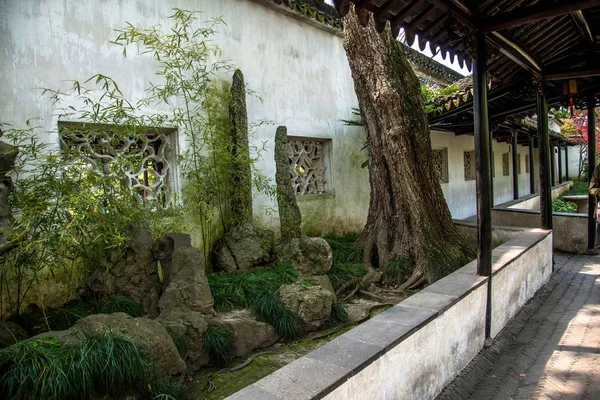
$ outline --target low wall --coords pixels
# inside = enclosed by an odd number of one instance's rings
[[[433,399],[474,357],[483,348],[485,337],[485,321],[488,278],[476,275],[476,262],[471,262],[455,272],[438,281],[402,302],[349,331],[330,342],[233,395],[229,399],[408,399]],[[552,232],[538,229],[529,229],[493,250],[492,307],[492,336],[496,335],[529,298],[549,279],[552,267]]]
[[[508,208],[512,208],[532,210],[539,210],[540,206],[539,193],[535,193],[509,202],[503,203],[502,206]],[[553,200],[558,198],[564,193],[570,189],[573,185],[573,181],[570,181],[557,185],[553,187],[551,195]]]

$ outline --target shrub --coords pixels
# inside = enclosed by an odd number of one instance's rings
[[[203,349],[209,356],[211,363],[216,366],[221,366],[225,365],[229,357],[230,352],[229,341],[231,334],[226,328],[209,327],[204,333],[202,337],[203,343]]]
[[[348,316],[342,301],[335,300],[332,305],[331,314],[329,321],[330,325],[340,325],[346,323],[348,319]]]
[[[571,202],[566,201],[561,198],[553,200],[552,204],[552,208],[553,212],[574,212],[577,208],[576,204]]]

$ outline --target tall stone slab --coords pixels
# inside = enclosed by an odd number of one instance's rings
[[[277,198],[280,222],[281,235],[283,240],[301,237],[301,214],[296,199],[294,190],[290,178],[289,149],[287,133],[287,129],[284,125],[277,128],[275,139],[275,153],[276,175]]]
[[[233,161],[232,169],[233,189],[231,200],[232,215],[234,223],[239,224],[252,221],[252,186],[248,131],[248,125],[244,79],[242,72],[239,69],[234,72],[232,83],[229,110],[230,135],[232,144],[231,149]]]

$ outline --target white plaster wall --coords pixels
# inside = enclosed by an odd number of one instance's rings
[[[259,4],[246,0],[130,0],[77,1],[73,0],[0,0],[0,71],[0,121],[22,127],[28,118],[40,118],[39,123],[43,130],[52,131],[56,129],[55,110],[50,102],[43,100],[39,88],[67,89],[66,80],[84,80],[97,73],[108,75],[117,81],[127,98],[140,98],[150,82],[161,81],[154,75],[156,64],[149,56],[135,54],[135,49],[130,49],[128,58],[123,57],[119,48],[108,42],[116,37],[113,29],[125,27],[126,21],[135,25],[150,26],[156,24],[169,25],[168,17],[174,7],[204,11],[203,19],[221,15],[226,24],[213,39],[223,50],[223,56],[243,71],[248,86],[259,93],[264,102],[248,97],[248,112],[250,123],[265,119],[274,121],[274,125],[260,127],[252,138],[257,145],[266,140],[266,151],[257,166],[268,176],[274,178],[273,141],[276,125],[286,125],[290,136],[318,137],[332,140],[332,167],[330,173],[333,193],[324,204],[326,217],[321,220],[322,225],[343,231],[360,229],[366,217],[369,194],[368,171],[359,167],[367,156],[361,149],[365,137],[360,129],[347,127],[339,120],[351,118],[351,110],[357,103],[346,57],[339,37]],[[265,196],[256,196],[254,206],[255,212],[266,224],[274,226],[278,224],[277,216],[265,214],[265,209],[276,205]],[[319,218],[321,207],[316,207],[304,219]],[[56,132],[43,137],[50,143],[57,143]]]
[[[568,166],[569,178],[572,179],[577,177],[579,172],[579,164],[580,150],[584,147],[581,145],[574,146],[567,146],[568,158]]]

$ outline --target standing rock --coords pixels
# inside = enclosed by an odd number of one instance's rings
[[[0,348],[6,347],[28,338],[27,332],[20,326],[13,322],[5,321],[0,323]]]
[[[289,147],[287,133],[287,128],[284,126],[278,126],[275,137],[275,153],[277,196],[278,208],[280,223],[281,236],[283,240],[301,237],[301,214],[296,199],[292,183],[290,177]]]
[[[303,237],[301,238],[294,238],[283,242],[277,246],[276,251],[279,264],[290,263],[301,275],[320,275],[324,274],[332,268],[332,251],[327,241],[322,238],[316,237]]]
[[[333,294],[327,290],[319,286],[304,286],[297,284],[291,285],[284,285],[279,288],[279,297],[285,309],[298,318],[306,331],[314,331],[320,329],[330,317],[333,300]]]
[[[206,313],[212,313],[213,299],[205,272],[204,261],[204,257],[200,251],[193,247],[184,247],[177,249],[173,252],[170,277],[170,282],[164,291],[158,303],[161,312],[167,310],[183,305],[188,307],[191,310]]]
[[[12,182],[8,174],[14,167],[17,155],[18,155],[18,148],[0,141],[0,246],[4,245],[10,240],[11,228],[11,223],[13,222],[13,218],[8,200],[12,187]]]
[[[335,291],[328,275],[317,275],[316,276],[312,276],[306,279],[314,286],[319,286],[328,291],[332,293],[334,299],[335,301],[336,297]]]
[[[110,334],[120,335],[129,339],[138,347],[143,350],[145,355],[152,363],[155,376],[160,377],[185,373],[185,365],[171,337],[164,326],[160,322],[146,318],[133,318],[123,313],[114,313],[112,314],[96,314],[81,319],[71,328],[67,331],[73,334],[80,332],[89,338],[98,338]]]
[[[110,255],[110,261],[116,266],[115,271],[116,281],[115,279],[116,292],[123,295],[131,298],[141,304],[144,312],[154,316],[158,314],[158,299],[160,295],[161,287],[157,266],[157,262],[152,251],[154,242],[151,233],[147,229],[137,228],[133,238],[129,241],[124,252],[116,250]]]
[[[181,306],[169,310],[163,311],[158,318],[159,322],[165,326],[173,338],[179,350],[181,356],[184,360],[186,364],[188,373],[197,371],[202,367],[209,363],[209,356],[203,351],[203,345],[202,336],[209,326],[201,313],[189,310],[186,306]]]
[[[167,287],[170,281],[171,267],[173,252],[177,249],[185,247],[191,247],[191,234],[171,232],[166,234],[155,242],[153,248],[153,252],[156,259],[160,262],[163,280],[162,278],[163,287]]]
[[[215,245],[216,262],[220,269],[230,273],[243,272],[253,267],[262,266],[268,264],[272,261],[274,242],[274,233],[270,230],[259,227],[250,223],[247,223],[233,228]]]
[[[209,325],[215,327],[224,328],[231,332],[230,343],[231,354],[235,357],[247,357],[253,350],[270,346],[278,341],[278,336],[274,328],[265,322],[258,321],[254,318],[249,310],[235,310],[230,312],[220,314],[214,318],[208,321]]]
[[[233,191],[231,195],[231,206],[233,221],[237,224],[249,222],[252,220],[252,192],[251,163],[249,147],[247,111],[246,106],[246,97],[243,73],[238,69],[234,72],[231,89],[231,95],[229,109],[229,119],[231,143]]]

